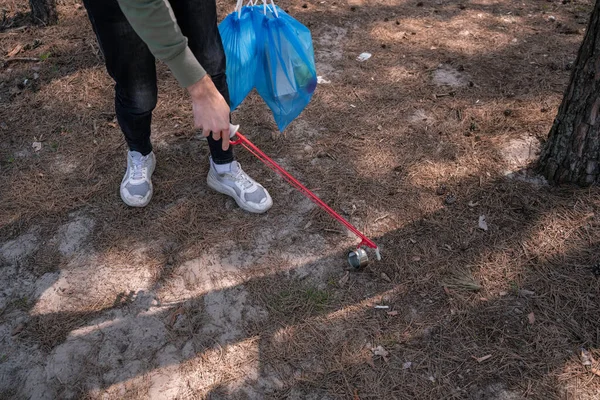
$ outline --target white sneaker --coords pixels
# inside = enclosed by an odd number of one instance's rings
[[[240,165],[237,161],[232,162],[230,171],[225,173],[219,174],[216,170],[211,159],[209,172],[207,178],[208,186],[221,193],[231,196],[241,208],[249,212],[256,213],[263,213],[270,209],[273,203],[271,197],[265,188],[247,175],[242,169]]]
[[[155,168],[156,160],[153,152],[143,157],[138,151],[129,151],[127,158],[127,169],[120,186],[120,194],[122,199],[128,206],[135,207],[144,207],[150,202],[153,192],[153,187],[151,177]]]

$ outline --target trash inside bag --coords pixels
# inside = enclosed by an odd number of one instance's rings
[[[236,109],[254,87],[254,79],[257,66],[256,48],[256,36],[253,23],[252,8],[254,7],[246,6],[228,15],[219,25],[219,29],[226,57],[226,73],[230,99],[230,107],[232,111]]]
[[[258,63],[256,70],[255,86],[258,92],[272,111],[279,130],[283,131],[304,109],[308,104],[317,85],[317,79],[311,34],[308,28],[287,14],[277,6],[253,6],[253,14],[256,36]]]

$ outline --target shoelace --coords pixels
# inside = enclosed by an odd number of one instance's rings
[[[134,180],[138,180],[143,178],[144,174],[143,173],[143,168],[148,157],[149,156],[143,156],[139,158],[132,158],[132,177]]]
[[[234,174],[234,178],[238,181],[242,183],[241,184],[244,189],[248,189],[252,186],[252,182],[246,174],[245,174],[241,168]]]

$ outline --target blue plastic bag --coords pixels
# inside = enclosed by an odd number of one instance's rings
[[[257,57],[256,36],[253,21],[253,16],[252,7],[246,6],[244,7],[236,7],[235,11],[227,16],[219,25],[219,29],[226,57],[226,73],[229,90],[230,100],[230,109],[234,111],[254,87],[255,72],[257,67]]]
[[[256,70],[255,86],[258,92],[272,111],[279,130],[283,131],[304,109],[308,104],[317,85],[317,80],[312,40],[310,30],[276,6],[262,6],[252,6],[256,36],[258,63]]]

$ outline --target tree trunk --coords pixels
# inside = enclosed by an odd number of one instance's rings
[[[584,186],[600,183],[600,170],[599,166],[600,156],[600,6],[600,0],[597,0],[587,28],[585,37],[581,46],[574,66],[569,85],[563,99],[547,141],[541,154],[538,164],[538,170],[553,184],[567,183],[573,183]]]
[[[29,0],[31,9],[31,13],[34,24],[49,25],[56,24],[58,21],[58,14],[56,10],[56,0]]]

